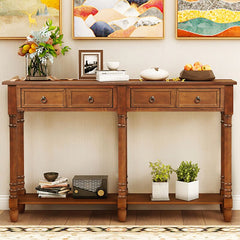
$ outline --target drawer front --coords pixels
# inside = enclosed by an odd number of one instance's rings
[[[220,107],[220,89],[181,89],[179,90],[178,91],[178,107],[192,107],[196,108],[197,107],[202,108],[200,107],[213,108]]]
[[[68,106],[71,107],[90,108],[112,108],[113,106],[113,89],[70,89],[68,93]]]
[[[42,107],[46,108],[51,107],[65,107],[65,93],[64,89],[22,89],[21,94],[21,106],[24,107],[32,107],[30,108],[38,107]]]
[[[149,108],[168,107],[174,107],[175,105],[175,99],[176,91],[171,89],[131,89],[131,107]]]

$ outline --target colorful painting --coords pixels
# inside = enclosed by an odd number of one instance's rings
[[[23,39],[33,30],[38,30],[43,27],[47,20],[50,19],[53,21],[53,25],[62,27],[61,26],[60,12],[61,8],[61,0],[0,0],[0,39]]]
[[[240,38],[240,0],[177,0],[177,38]]]
[[[164,38],[164,0],[73,0],[73,39],[80,39],[85,38],[92,39],[115,39],[160,38]]]

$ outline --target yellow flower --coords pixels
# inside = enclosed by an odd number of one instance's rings
[[[34,42],[32,45],[31,43],[31,48],[34,49],[36,49],[37,46]]]
[[[23,46],[23,51],[26,52],[30,49],[30,46],[27,44]]]
[[[36,50],[37,49],[34,49],[30,48],[29,51],[30,54],[34,53]]]

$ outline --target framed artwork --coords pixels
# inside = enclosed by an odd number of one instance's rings
[[[38,30],[43,27],[48,19],[50,19],[53,21],[53,25],[61,27],[61,11],[62,5],[61,0],[30,0],[32,1],[26,0],[0,0],[0,39],[25,39],[29,35],[32,30]]]
[[[96,79],[96,71],[98,70],[102,70],[103,68],[103,50],[79,50],[79,79],[91,80]]]
[[[73,0],[73,25],[72,33],[73,39],[164,39],[164,0]]]
[[[176,9],[177,7],[176,16],[177,25],[176,34],[177,39],[205,39],[240,38],[240,0],[180,0],[176,0]]]

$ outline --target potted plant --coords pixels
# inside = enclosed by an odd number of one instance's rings
[[[158,161],[149,163],[149,167],[153,170],[151,171],[152,179],[152,201],[162,201],[169,200],[169,184],[168,180],[170,179],[170,174],[171,174],[173,170],[170,165],[164,165],[159,159]]]
[[[176,198],[179,199],[189,201],[199,198],[199,181],[197,180],[197,176],[200,170],[197,163],[193,164],[190,160],[190,162],[185,162],[183,160],[177,170],[175,170],[175,171],[177,175],[176,190]]]

